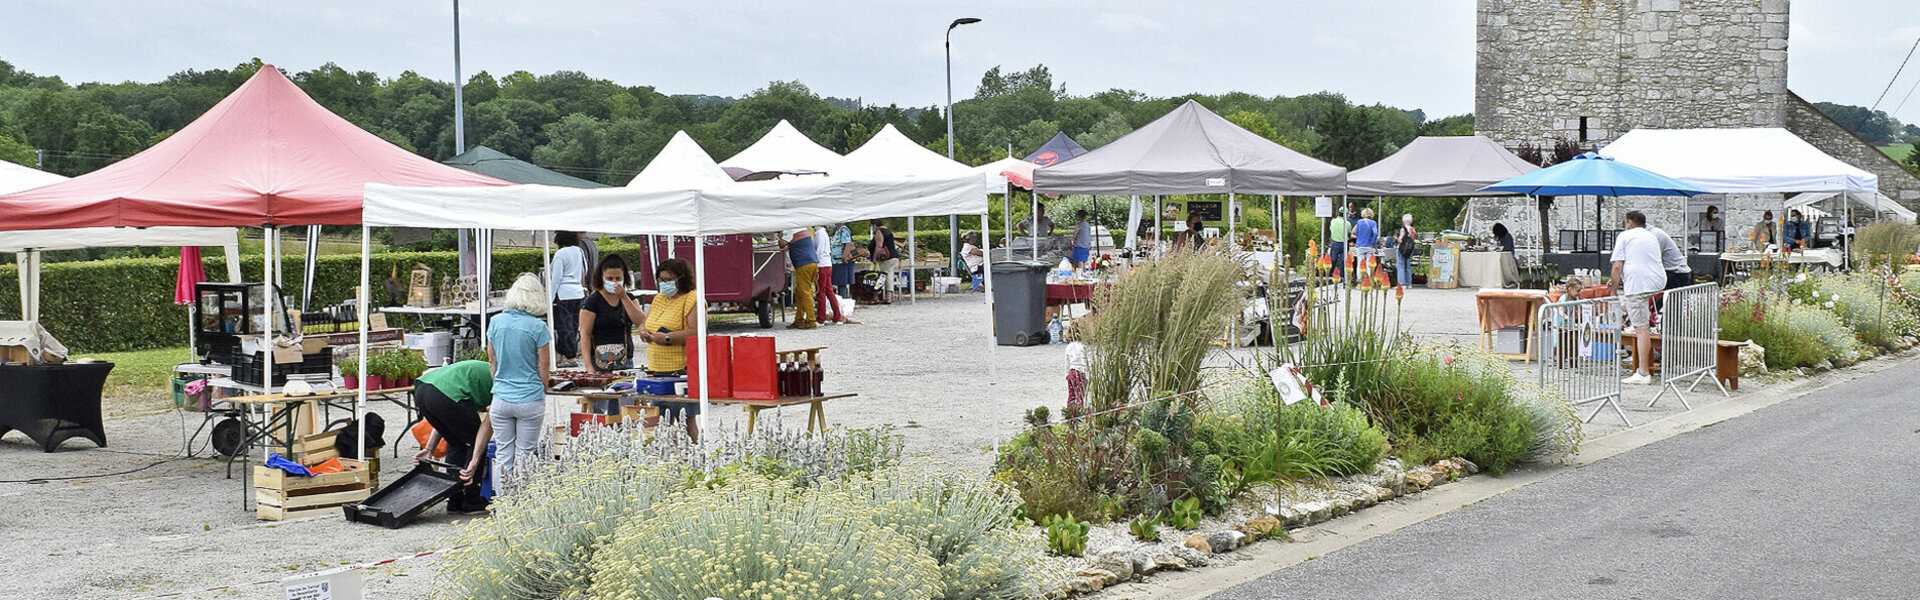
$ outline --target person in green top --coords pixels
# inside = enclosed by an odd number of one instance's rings
[[[1353,229],[1352,224],[1346,219],[1344,213],[1331,218],[1327,240],[1331,261],[1333,266],[1332,273],[1336,279],[1344,279],[1344,269],[1349,240]]]
[[[492,402],[493,377],[488,361],[466,360],[435,369],[420,376],[414,388],[417,404],[423,416],[433,429],[421,451],[415,455],[416,462],[430,457],[433,448],[444,440],[448,444],[444,462],[464,467],[459,476],[468,485],[449,499],[448,509],[455,514],[485,510],[489,501],[481,496],[477,478],[488,469],[483,445],[493,436],[490,420],[484,415]]]

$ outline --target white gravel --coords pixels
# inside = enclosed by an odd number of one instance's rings
[[[0,598],[136,598],[207,587],[269,581],[299,573],[428,550],[443,544],[463,519],[435,508],[405,530],[349,524],[336,515],[279,523],[262,522],[241,508],[241,479],[225,479],[222,463],[202,458],[166,462],[135,473],[42,483],[0,483],[0,526],[10,551],[0,558]],[[972,293],[857,309],[858,325],[831,325],[808,331],[760,330],[734,317],[715,324],[714,333],[775,335],[781,348],[825,346],[826,389],[859,395],[827,404],[830,427],[893,426],[906,436],[909,456],[957,469],[983,472],[991,463],[991,447],[1017,430],[1022,412],[1040,404],[1058,408],[1065,400],[1064,346],[991,347],[988,313],[982,295]],[[84,441],[70,441],[59,453],[41,453],[17,432],[0,441],[0,480],[115,473],[141,467],[179,454],[186,431],[199,424],[199,413],[165,413],[114,418],[106,424],[110,448],[96,450]],[[1404,321],[1422,336],[1473,342],[1472,291],[1409,290]],[[425,558],[367,572],[369,598],[427,598],[431,589],[436,559]],[[189,598],[279,598],[277,585],[248,585],[233,590],[185,595]],[[805,424],[805,407],[792,407],[766,416],[788,428]],[[738,409],[717,408],[711,413],[720,427],[745,423]],[[399,478],[406,462],[386,453],[382,482]],[[397,408],[383,403],[374,407],[388,417],[390,440],[403,419]],[[1679,406],[1664,402],[1660,411],[1632,411],[1637,422],[1646,422]],[[572,408],[572,402],[556,400],[548,403],[554,423]],[[1615,430],[1604,414],[1588,435]],[[416,450],[410,437],[401,444],[402,457]],[[1232,356],[1214,362],[1231,365]]]

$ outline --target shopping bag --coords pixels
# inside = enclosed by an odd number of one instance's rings
[[[779,396],[778,377],[775,346],[775,337],[743,336],[733,339],[732,389],[733,397],[747,399],[773,399]]]
[[[411,429],[411,432],[416,441],[417,445],[424,447],[428,438],[432,431],[431,424],[423,420],[414,425]],[[434,448],[431,456],[436,459],[440,459],[444,458],[447,448],[447,441],[443,438]]]
[[[687,385],[688,396],[696,398],[701,395],[700,381],[702,369],[707,370],[708,397],[713,398],[730,398],[732,393],[731,366],[732,355],[731,337],[719,335],[709,335],[707,339],[708,360],[701,360],[699,356],[699,346],[697,338],[690,338],[686,341]]]

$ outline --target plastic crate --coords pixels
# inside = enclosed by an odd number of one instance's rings
[[[332,354],[326,351],[310,354],[305,354],[301,362],[277,364],[273,365],[273,387],[284,385],[290,375],[330,375],[333,367]],[[229,364],[232,368],[231,377],[237,382],[249,385],[263,385],[265,355],[255,354],[253,355],[239,355]]]

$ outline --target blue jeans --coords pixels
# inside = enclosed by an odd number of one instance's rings
[[[492,402],[488,414],[493,430],[492,440],[496,446],[495,475],[496,489],[499,483],[518,481],[511,476],[520,459],[532,455],[536,452],[541,437],[546,409],[544,401],[518,402]]]
[[[1396,283],[1399,285],[1411,285],[1412,281],[1411,277],[1412,273],[1411,266],[1412,260],[1410,256],[1402,255],[1397,255],[1395,263],[1396,277],[1397,275]]]
[[[1332,273],[1336,278],[1340,278],[1344,276],[1345,252],[1345,243],[1336,241],[1329,244],[1330,252],[1329,252],[1333,268]]]

